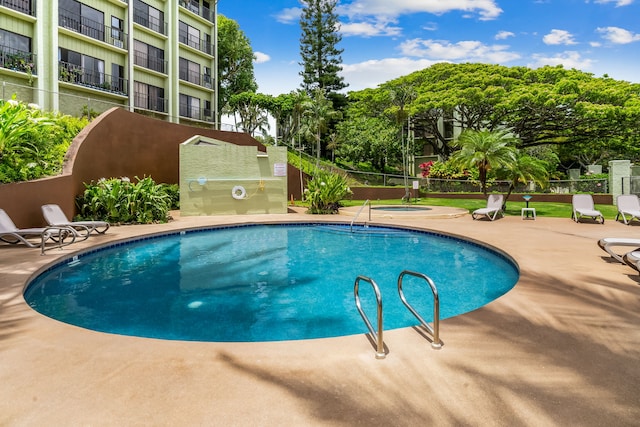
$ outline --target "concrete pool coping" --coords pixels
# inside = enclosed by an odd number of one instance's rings
[[[31,274],[76,249],[155,232],[221,224],[294,221],[350,221],[348,216],[313,216],[298,214],[175,218],[170,224],[113,227],[105,235],[40,257],[38,250],[0,244],[0,425],[218,425],[231,426],[260,425],[533,425],[556,426],[636,425],[640,415],[640,276],[629,267],[612,261],[595,244],[600,237],[640,237],[640,227],[608,221],[603,225],[573,222],[569,219],[540,217],[531,222],[512,215],[492,222],[471,220],[469,215],[450,219],[378,218],[374,222],[421,228],[470,237],[503,250],[518,262],[522,276],[513,290],[487,306],[441,323],[442,350],[434,350],[413,327],[385,332],[387,359],[377,360],[373,346],[364,335],[326,339],[269,343],[198,343],[154,340],[98,333],[53,321],[31,310],[22,299],[23,286]]]

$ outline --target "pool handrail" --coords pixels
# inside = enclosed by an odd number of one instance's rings
[[[407,270],[403,270],[398,277],[398,293],[403,303],[418,320],[425,329],[433,336],[433,340],[431,344],[432,348],[436,349],[440,349],[443,344],[439,337],[439,299],[437,289],[431,278],[424,274]],[[402,283],[405,275],[410,275],[415,277],[424,279],[428,284],[432,292],[434,300],[433,327],[430,326],[415,310],[407,301],[404,294]]]
[[[381,294],[378,286],[374,280],[368,277],[359,275],[356,279],[354,285],[354,295],[357,309],[364,321],[372,337],[376,337],[376,359],[383,359],[387,356],[384,349],[383,332],[383,310]],[[372,285],[375,293],[377,306],[377,333],[373,328],[368,318],[362,308],[359,293],[359,284],[361,280],[368,282]]]
[[[350,224],[350,232],[353,232],[353,225],[356,220],[364,208],[365,206],[369,205],[368,216],[368,221],[371,221],[371,206],[370,201],[368,198],[359,209]],[[365,221],[365,225],[366,227],[366,223]]]

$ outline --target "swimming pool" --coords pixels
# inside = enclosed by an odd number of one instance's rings
[[[229,342],[291,340],[329,337],[366,333],[366,328],[355,307],[353,288],[357,274],[371,277],[380,287],[383,300],[385,330],[415,325],[417,321],[402,304],[397,294],[397,277],[405,268],[431,276],[439,290],[442,319],[474,310],[501,296],[513,287],[518,279],[518,267],[506,256],[483,246],[441,234],[390,227],[355,227],[353,234],[345,224],[278,224],[274,225],[247,225],[185,231],[122,243],[84,253],[58,263],[32,280],[25,291],[25,300],[36,311],[63,322],[102,332],[162,339]],[[403,286],[407,299],[427,321],[431,321],[432,299],[426,283],[407,278]],[[362,306],[371,318],[375,318],[375,301],[372,289],[361,285]]]

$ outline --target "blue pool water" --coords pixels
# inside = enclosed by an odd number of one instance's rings
[[[119,244],[77,256],[57,264],[34,279],[25,290],[25,299],[32,308],[49,317],[88,329],[117,334],[175,340],[234,342],[293,340],[367,333],[366,328],[356,309],[353,292],[355,277],[362,275],[372,278],[380,287],[383,300],[385,330],[414,325],[418,323],[400,301],[397,291],[397,276],[406,269],[426,274],[436,283],[440,298],[441,318],[451,317],[479,308],[510,290],[518,279],[518,268],[507,257],[479,245],[443,235],[385,227],[355,228],[352,234],[348,225],[282,224],[278,225],[251,225],[184,232]],[[407,299],[427,321],[431,321],[433,309],[431,293],[425,281],[406,276],[402,285]],[[363,308],[375,324],[375,296],[369,283],[360,283],[360,292]]]

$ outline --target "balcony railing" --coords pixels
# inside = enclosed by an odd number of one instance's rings
[[[168,100],[164,98],[150,97],[146,93],[135,92],[134,97],[134,107],[139,108],[165,113],[169,112],[168,111]]]
[[[184,31],[179,31],[179,42],[205,53],[209,55],[213,55],[213,43],[208,43],[204,40],[194,36]]]
[[[151,57],[147,54],[139,51],[134,51],[134,64],[159,72],[166,74],[166,71],[169,63],[165,60],[153,57]]]
[[[213,122],[213,117],[211,109],[205,109],[187,104],[183,103],[180,103],[179,108],[181,117],[189,118],[197,120],[204,121]]]
[[[215,23],[214,11],[206,7],[200,5],[199,1],[195,0],[180,0],[180,6],[181,6],[202,17],[213,23]]]
[[[17,11],[28,15],[35,16],[36,14],[36,0],[0,0],[0,5]]]
[[[161,34],[166,35],[167,33],[167,23],[163,22],[156,18],[149,15],[146,11],[134,8],[134,22],[152,30]]]
[[[212,88],[213,84],[213,79],[211,75],[205,74],[201,74],[197,72],[182,69],[178,71],[180,80],[186,81],[201,86],[208,88]]]
[[[127,49],[127,34],[117,28],[106,26],[99,22],[88,19],[68,11],[61,9],[59,11],[59,26],[66,28],[78,33],[83,34],[94,39],[105,42],[120,48]]]
[[[5,46],[0,46],[0,67],[22,72],[29,73],[36,76],[36,56],[32,53],[19,50]]]
[[[88,70],[76,65],[60,61],[58,64],[59,72],[59,81],[71,83],[122,95],[127,95],[128,89],[128,80],[121,77],[117,77],[104,73],[97,72],[93,70]]]

